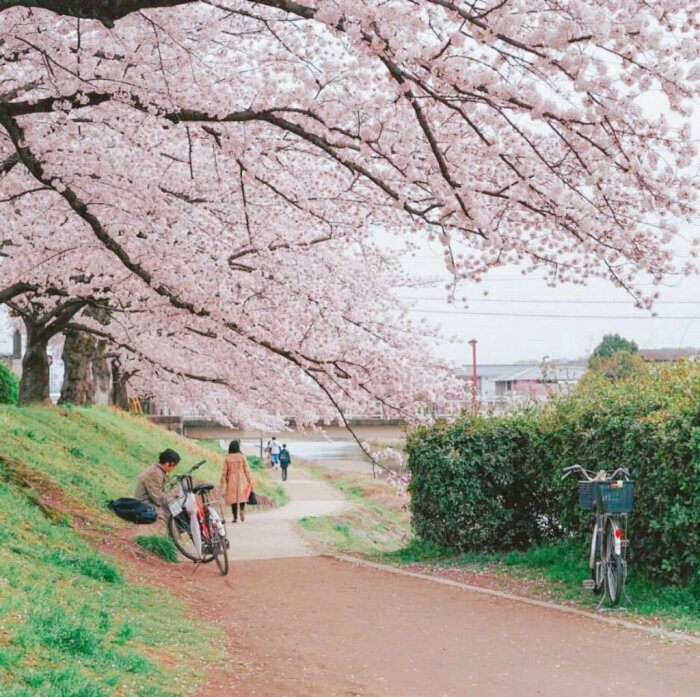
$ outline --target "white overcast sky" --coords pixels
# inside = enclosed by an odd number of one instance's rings
[[[636,342],[640,348],[682,347],[689,346],[700,349],[700,276],[670,278],[658,288],[660,298],[656,308],[659,317],[651,317],[649,312],[636,309],[627,293],[602,280],[595,279],[587,286],[564,285],[550,289],[543,280],[544,274],[522,275],[517,267],[493,271],[482,284],[467,283],[459,288],[469,299],[469,307],[447,304],[444,282],[430,288],[402,290],[400,296],[411,299],[413,321],[427,320],[431,325],[438,325],[443,336],[459,336],[463,344],[438,339],[435,344],[438,354],[451,361],[471,365],[473,351],[467,341],[477,339],[477,363],[510,363],[523,360],[574,358],[588,356],[606,333],[617,333]],[[412,275],[449,276],[443,271],[442,248],[436,244],[434,250],[426,249],[404,264]],[[700,234],[700,229],[686,226],[682,232],[686,240]],[[686,250],[679,249],[679,261],[686,259]]]

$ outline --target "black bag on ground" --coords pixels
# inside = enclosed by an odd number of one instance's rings
[[[252,505],[257,505],[258,503],[258,499],[254,490],[251,490],[247,502],[247,504]]]
[[[108,503],[108,507],[119,517],[128,521],[139,524],[149,524],[157,521],[157,510],[155,505],[151,503],[132,498],[119,498]]]

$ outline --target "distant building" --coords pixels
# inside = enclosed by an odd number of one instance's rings
[[[586,362],[564,362],[517,364],[489,364],[477,365],[477,396],[483,405],[497,406],[531,398],[546,399],[553,394],[567,393],[572,389],[585,373],[587,369]],[[473,378],[473,367],[464,364],[458,372],[458,376],[470,384]]]
[[[13,330],[9,327],[0,327],[0,361],[6,364],[19,378],[22,374],[23,336],[18,330]],[[49,348],[49,364],[50,398],[54,403],[58,401],[63,381],[64,367],[62,359],[54,355]]]
[[[2,349],[0,352],[0,360],[4,363],[19,376],[21,375],[22,353],[22,335],[16,330],[11,338],[11,348],[8,341],[3,342]]]
[[[676,361],[684,359],[696,359],[700,354],[700,349],[689,347],[684,347],[680,348],[641,349],[637,352],[645,360],[651,362],[665,362]]]

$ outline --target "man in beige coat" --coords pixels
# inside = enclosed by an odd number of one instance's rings
[[[157,508],[159,521],[164,527],[166,518],[163,506],[163,500],[169,480],[169,475],[175,468],[180,460],[179,454],[170,448],[159,454],[159,462],[150,466],[142,472],[138,479],[133,496],[142,501],[153,503]]]

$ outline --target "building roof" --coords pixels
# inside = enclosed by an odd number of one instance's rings
[[[638,354],[648,361],[673,361],[698,355],[700,350],[692,347],[683,347],[679,348],[642,349],[640,349]]]
[[[510,370],[494,377],[494,381],[531,381],[535,382],[542,381],[553,381],[562,382],[579,380],[583,375],[587,369],[585,364],[548,364],[544,370],[542,364],[527,366],[512,366]]]
[[[497,376],[515,369],[519,370],[528,367],[521,364],[477,364],[477,375],[479,378],[492,379]],[[458,371],[458,377],[471,379],[473,369],[471,365],[462,365]],[[539,365],[533,362],[532,366],[536,367]]]
[[[478,378],[496,381],[541,381],[545,378],[558,381],[574,381],[580,379],[587,369],[586,364],[581,362],[547,364],[546,376],[543,376],[542,363],[534,363],[528,364],[489,364],[477,365],[477,374]],[[468,365],[462,365],[457,377],[470,379],[472,374],[472,367]]]

